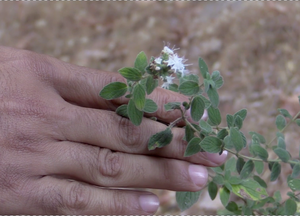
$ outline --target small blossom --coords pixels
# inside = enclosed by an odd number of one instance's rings
[[[158,65],[157,67],[156,65],[155,70],[157,70],[157,71],[161,69]]]
[[[157,64],[161,64],[162,60],[160,57],[157,58],[153,61]]]
[[[170,54],[169,59],[167,63],[169,63],[166,65],[171,66],[171,69],[173,69],[175,73],[179,73],[178,72],[182,74],[183,75],[188,71],[185,68],[186,65],[183,63],[187,61],[186,60],[182,58],[178,57],[178,55],[176,54],[172,55],[171,56]]]
[[[165,46],[164,47],[164,48],[162,52],[167,54],[172,55],[174,54],[173,49],[172,51],[169,47]]]
[[[169,76],[164,77],[166,78],[161,77],[163,78],[165,82],[162,84],[162,88],[169,89],[169,85],[172,84],[173,84],[173,79],[175,79],[175,77]]]

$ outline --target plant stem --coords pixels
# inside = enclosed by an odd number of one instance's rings
[[[294,122],[300,114],[300,110],[293,118],[293,119],[290,120],[283,129],[279,131],[279,132],[283,133],[290,125],[290,124]],[[274,137],[267,145],[266,144],[267,148],[270,148],[270,145],[274,142],[277,137],[278,136]]]

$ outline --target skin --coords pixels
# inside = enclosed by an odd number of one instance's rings
[[[147,143],[150,136],[167,128],[162,122],[168,123],[179,117],[179,112],[164,112],[163,105],[168,102],[188,100],[185,96],[159,88],[154,91],[150,96],[159,105],[159,110],[154,114],[161,122],[156,122],[145,117],[139,127],[134,126],[129,120],[116,115],[114,111],[118,106],[127,102],[126,98],[107,101],[99,97],[99,92],[107,83],[125,80],[117,73],[105,72],[69,64],[47,56],[27,51],[4,47],[0,47],[0,176],[0,214],[152,214],[157,210],[159,203],[158,198],[150,192],[130,189],[131,188],[152,188],[179,191],[199,191],[207,182],[207,171],[205,166],[218,166],[224,162],[226,154],[221,155],[201,153],[188,158],[182,157],[187,144],[182,139],[185,131],[181,128],[173,128],[174,137],[172,143],[165,148],[152,151],[147,151]],[[129,188],[125,190],[116,188]]]

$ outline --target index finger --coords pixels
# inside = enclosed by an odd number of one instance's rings
[[[50,60],[55,68],[54,72],[55,76],[52,77],[53,81],[53,86],[59,93],[63,99],[77,105],[85,107],[109,110],[114,110],[120,105],[128,103],[128,99],[123,96],[123,97],[111,100],[105,100],[99,96],[99,92],[104,88],[104,86],[112,82],[121,82],[126,83],[126,80],[119,73],[101,71],[84,67],[74,65],[57,60],[49,57]],[[161,88],[156,88],[148,97],[156,102],[158,106],[158,111],[148,116],[156,116],[160,121],[167,122],[173,121],[180,116],[180,111],[176,110],[173,112],[166,112],[163,105],[170,102],[181,102],[188,101],[187,97],[178,93]]]

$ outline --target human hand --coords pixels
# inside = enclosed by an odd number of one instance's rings
[[[162,123],[154,121],[148,118],[144,118],[141,125],[136,127],[127,119],[116,115],[113,111],[121,104],[126,103],[126,98],[107,101],[98,96],[99,91],[108,83],[116,81],[125,82],[119,74],[99,71],[65,63],[50,57],[30,52],[0,46],[0,129],[0,214],[152,214],[157,210],[159,203],[158,198],[149,192],[117,189],[115,188],[150,188],[165,189],[177,191],[199,191],[207,182],[207,169],[203,166],[218,166],[224,162],[226,154],[220,156],[216,154],[200,153],[188,158],[183,158],[186,145],[182,140],[185,131],[180,128],[172,128],[174,136],[172,143],[163,149],[148,151],[147,143],[151,135],[163,130],[166,126]],[[179,117],[179,113],[173,113],[164,112],[163,104],[175,101],[184,101],[187,97],[162,89],[157,89],[149,96],[158,104],[159,109],[154,115],[162,122],[169,122]]]

